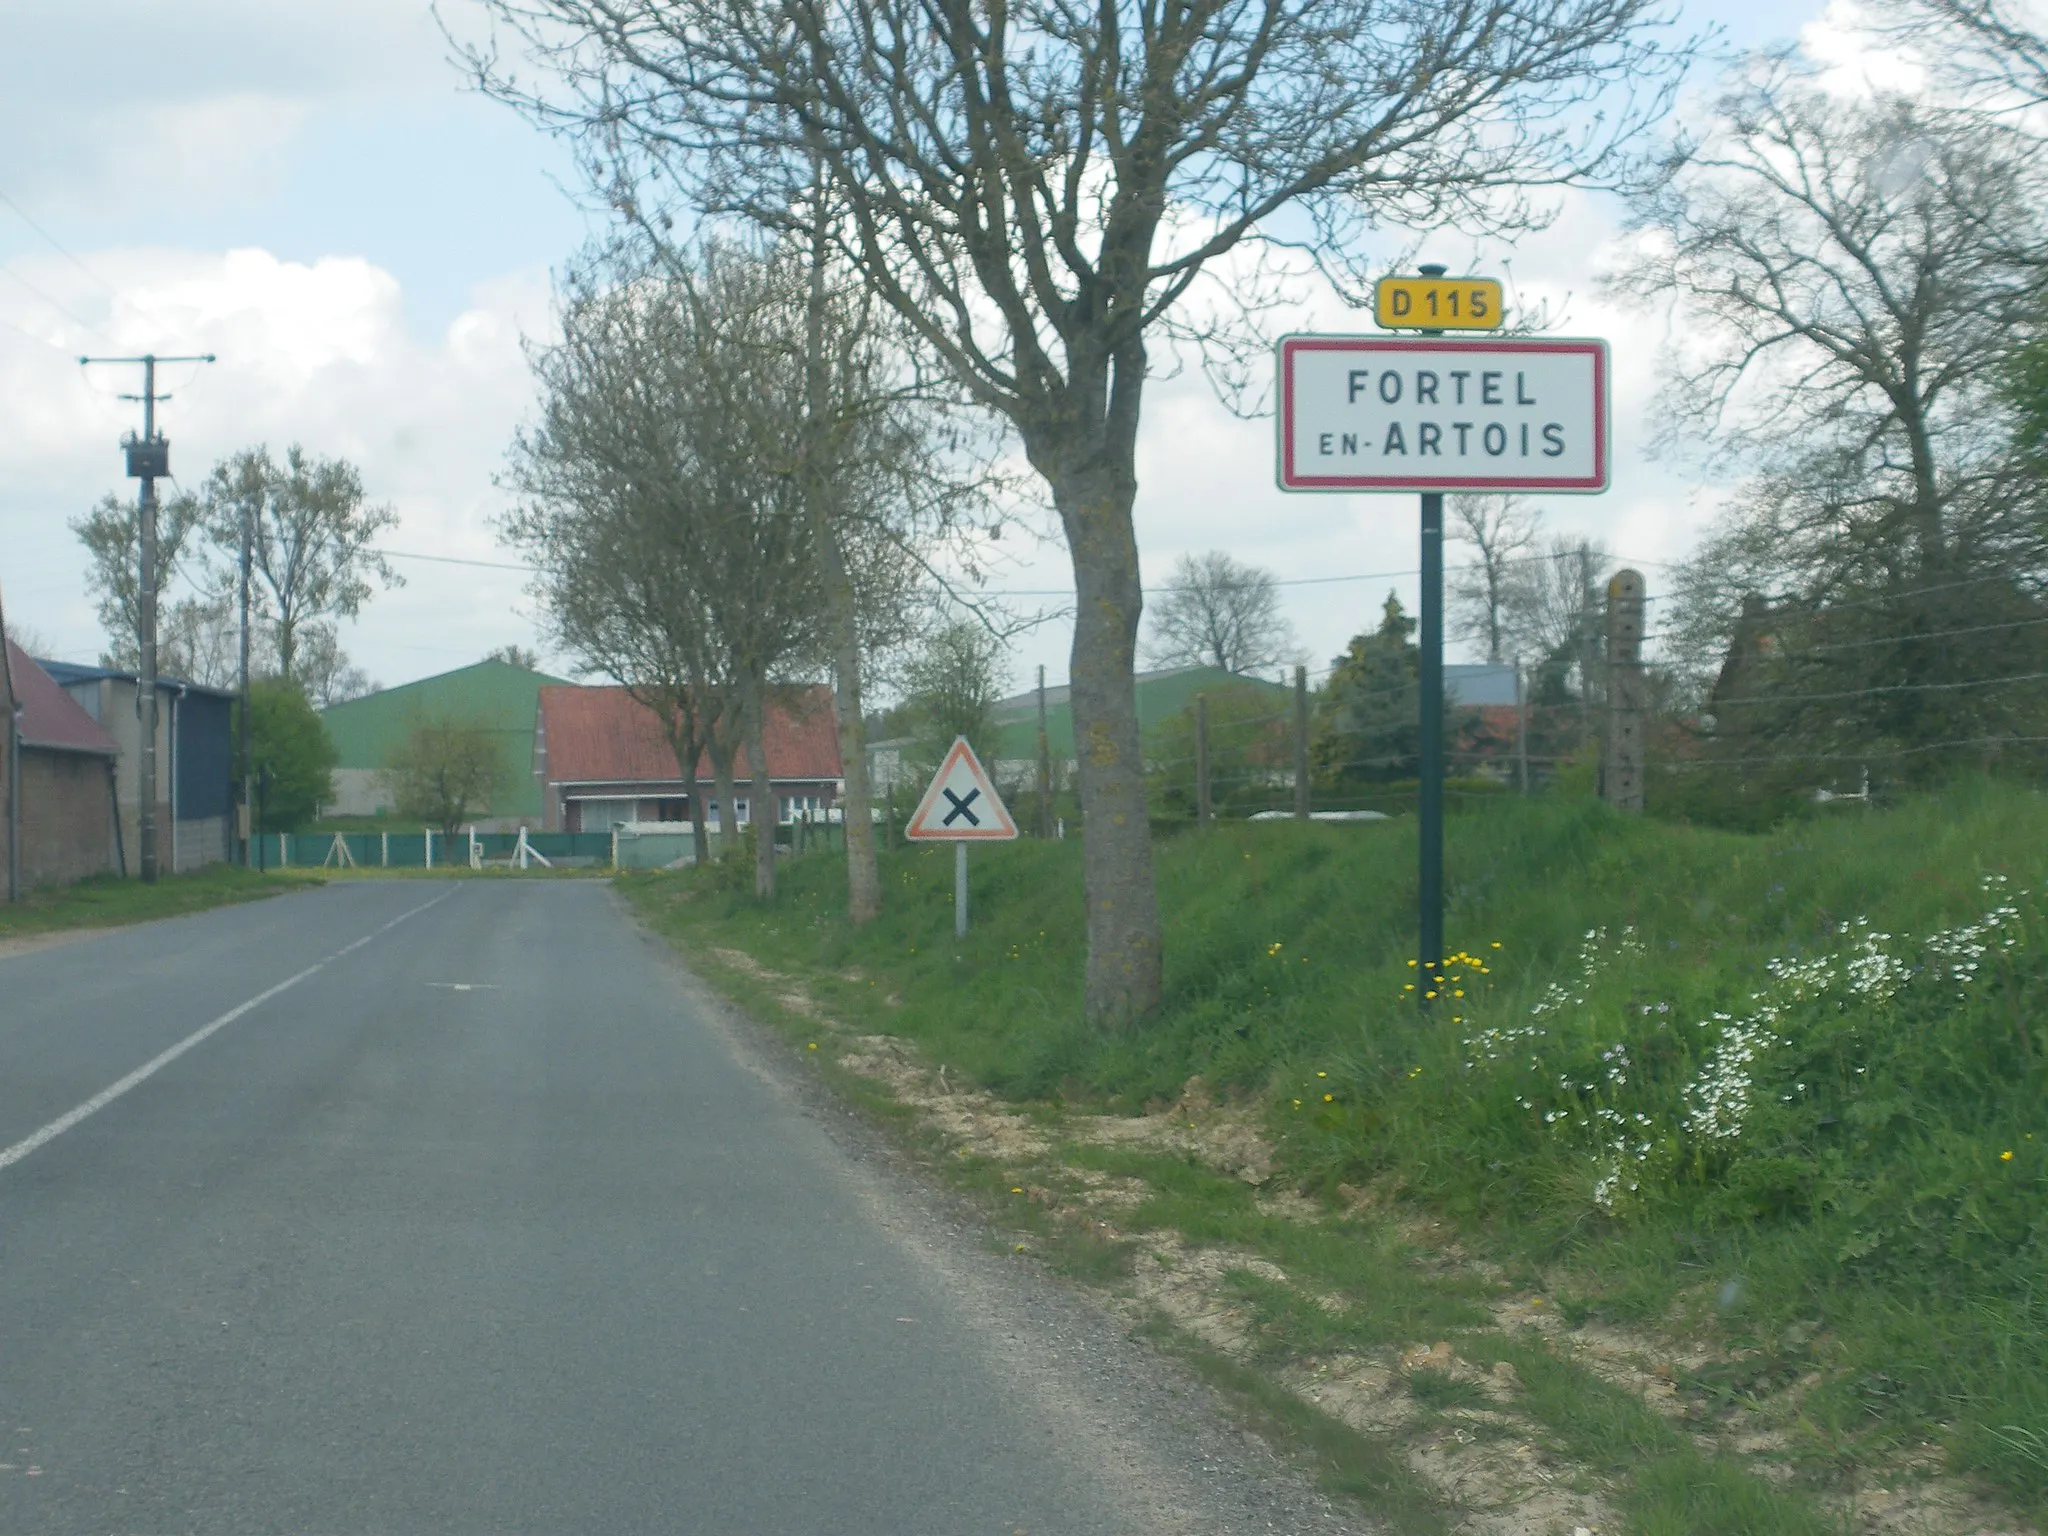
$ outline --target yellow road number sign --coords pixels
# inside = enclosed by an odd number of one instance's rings
[[[1420,276],[1391,276],[1378,280],[1375,290],[1375,318],[1381,326],[1391,328],[1452,329],[1493,329],[1503,324],[1503,287],[1497,279]]]

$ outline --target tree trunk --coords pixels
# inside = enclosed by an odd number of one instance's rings
[[[1157,1006],[1161,995],[1161,942],[1134,680],[1135,644],[1144,600],[1131,518],[1136,479],[1095,465],[1048,475],[1074,567],[1077,610],[1070,666],[1070,695],[1080,804],[1084,823],[1084,882],[1088,942],[1083,1004],[1091,1021],[1115,1027],[1127,1026]]]
[[[775,891],[775,848],[776,804],[765,748],[765,687],[757,683],[748,687],[749,697],[744,706],[746,749],[751,776],[750,815],[755,847],[755,893],[758,899],[771,899]]]
[[[709,839],[704,817],[698,766],[702,753],[702,743],[678,734],[670,739],[685,790],[691,825],[694,861],[700,868],[709,862]]]
[[[710,863],[709,833],[705,821],[700,779],[694,764],[683,776],[691,822],[693,860],[698,868]]]
[[[805,493],[812,535],[820,562],[834,670],[835,709],[845,788],[841,806],[847,865],[849,922],[857,928],[879,916],[880,890],[873,833],[860,673],[859,604],[829,500],[826,473],[829,392],[824,360],[829,211],[823,193],[824,177],[814,169],[814,210],[806,316]]]
[[[739,832],[736,818],[735,801],[736,784],[734,774],[735,748],[729,736],[723,739],[714,735],[707,743],[707,753],[711,760],[714,778],[714,791],[717,797],[719,810],[719,845],[716,857],[720,859],[736,856],[739,848]]]
[[[868,771],[860,670],[860,653],[857,620],[851,609],[851,584],[848,580],[848,612],[832,614],[835,679],[835,706],[845,788],[841,806],[847,869],[850,923],[858,928],[880,915],[880,890],[872,811],[872,789]]]

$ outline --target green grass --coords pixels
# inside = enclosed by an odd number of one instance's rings
[[[820,1003],[851,1027],[907,1035],[952,1070],[1012,1099],[1128,1111],[1173,1100],[1191,1075],[1269,1111],[1290,1176],[1309,1189],[1357,1186],[1447,1222],[1469,1248],[1556,1287],[1570,1314],[1704,1336],[1752,1365],[1728,1378],[1685,1383],[1700,1412],[1765,1397],[1808,1371],[1822,1378],[1799,1405],[1809,1455],[1851,1465],[1930,1438],[2030,1513],[2048,1500],[2048,1037],[2048,798],[2025,787],[1975,781],[1883,811],[1849,806],[1766,833],[1736,833],[1623,817],[1591,802],[1504,797],[1452,818],[1448,831],[1450,965],[1430,1015],[1413,1005],[1413,825],[1230,825],[1160,840],[1157,877],[1167,932],[1165,1005],[1141,1030],[1103,1034],[1079,1019],[1082,916],[1077,842],[974,849],[974,931],[951,938],[951,850],[901,850],[884,861],[885,915],[859,934],[845,928],[842,861],[821,855],[786,866],[781,896],[765,908],[689,872],[621,881],[654,922],[692,943],[726,943],[803,976]],[[1272,1318],[1268,1330],[1298,1347],[1312,1328],[1411,1341],[1476,1307],[1362,1229],[1309,1228],[1261,1216],[1239,1187],[1193,1166],[1135,1169],[1155,1192],[1137,1217],[1270,1254],[1293,1275],[1375,1297],[1372,1315]],[[1631,1478],[1639,1530],[1775,1529],[1743,1501],[1780,1495],[1722,1463],[1653,1454]],[[1634,1443],[1651,1425],[1597,1407],[1580,1374],[1558,1397],[1593,1419],[1550,1426],[1574,1444]],[[1722,1032],[1749,1023],[1748,1061]],[[1721,1114],[1707,1117],[1718,1063]]]
[[[153,884],[110,876],[95,877],[64,886],[43,887],[29,892],[17,903],[0,903],[0,940],[73,929],[126,925],[264,898],[319,882],[318,876],[298,871],[267,876],[218,863],[190,873],[163,876]]]

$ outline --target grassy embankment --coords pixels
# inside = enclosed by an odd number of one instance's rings
[[[189,873],[163,876],[153,884],[110,876],[95,877],[64,886],[44,887],[29,891],[19,903],[0,902],[0,941],[65,930],[119,926],[186,914],[219,906],[261,899],[320,881],[317,873],[296,871],[267,875],[217,863]]]
[[[1508,1361],[1513,1415],[1638,1531],[1765,1531],[1840,1528],[1856,1492],[1944,1465],[2038,1516],[2048,1483],[2048,798],[1982,783],[1928,799],[1744,836],[1619,817],[1592,803],[1505,800],[1453,819],[1449,835],[1451,965],[1427,1018],[1414,1006],[1412,826],[1235,825],[1162,843],[1158,877],[1168,936],[1166,1006],[1143,1030],[1104,1036],[1078,1023],[1079,846],[1025,843],[973,852],[975,932],[950,938],[951,850],[905,850],[886,863],[887,913],[867,932],[846,931],[839,860],[801,860],[772,909],[724,893],[709,872],[628,879],[635,900],[734,993],[773,1016],[782,986],[714,958],[721,947],[801,982],[817,1012],[784,1023],[896,1036],[1040,1119],[1159,1110],[1196,1074],[1251,1108],[1275,1142],[1285,1180],[1327,1203],[1325,1220],[1286,1219],[1242,1180],[1161,1152],[1063,1141],[1067,1165],[1143,1189],[1110,1238],[1065,1249],[1078,1266],[1115,1271],[1124,1237],[1152,1231],[1273,1259],[1290,1284],[1243,1269],[1227,1277],[1260,1363],[1281,1372],[1441,1337],[1466,1374]],[[1660,1404],[1573,1345],[1605,1330],[1669,1352]],[[1429,1413],[1489,1423],[1472,1382],[1409,1361],[1408,1391]],[[1000,1206],[1016,1185],[998,1160],[965,1160]],[[1360,1485],[1398,1492],[1399,1467],[1356,1455]],[[1568,1333],[1502,1325],[1547,1303]],[[1417,1244],[1432,1219],[1450,1241]]]

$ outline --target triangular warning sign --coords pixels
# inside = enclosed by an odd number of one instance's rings
[[[964,737],[957,736],[904,832],[908,840],[1015,840],[1019,829],[1000,799],[993,783]]]

